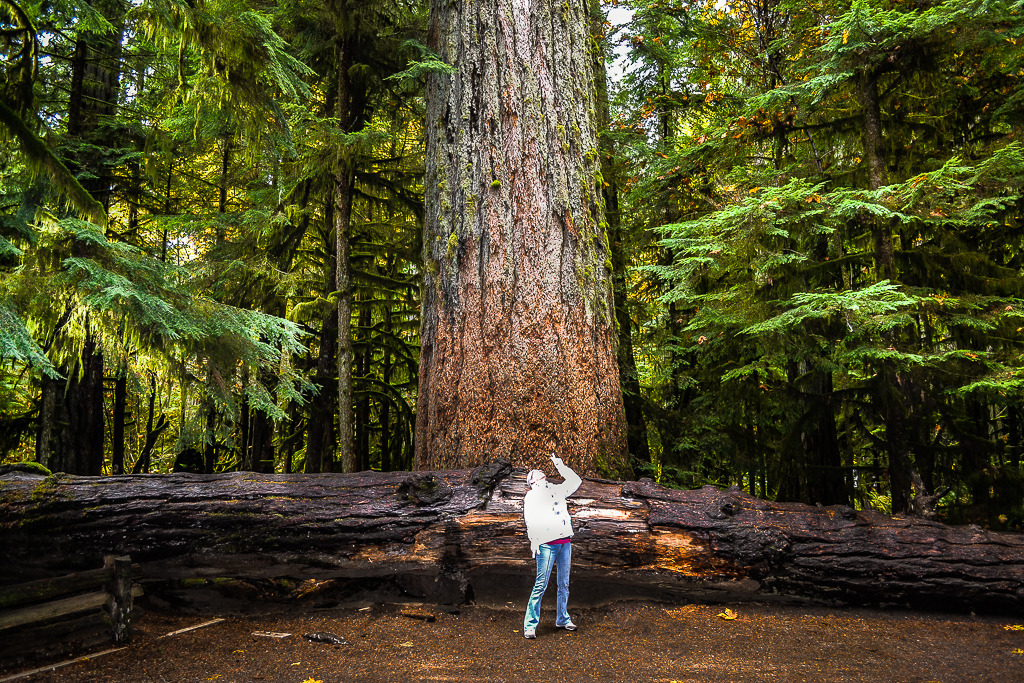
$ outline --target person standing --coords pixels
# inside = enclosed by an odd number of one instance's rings
[[[567,611],[569,577],[571,561],[571,538],[574,534],[565,499],[577,490],[582,482],[581,478],[559,458],[552,454],[551,459],[557,471],[565,480],[560,484],[550,484],[543,470],[531,470],[527,476],[527,484],[531,487],[524,498],[524,517],[533,555],[536,559],[536,579],[527,607],[524,622],[524,636],[528,639],[535,638],[540,616],[540,607],[553,567],[557,567],[556,627],[575,632],[576,628]]]

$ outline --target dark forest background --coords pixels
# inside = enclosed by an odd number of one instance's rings
[[[654,0],[591,7],[604,200],[619,332],[619,361],[634,472],[674,486],[735,485],[764,498],[940,514],[948,521],[1024,529],[1024,48],[1024,3],[1018,1]],[[246,470],[298,472],[412,468],[416,402],[422,239],[425,75],[447,68],[427,48],[428,2],[408,0],[0,0],[0,455],[3,463],[36,461],[53,472],[88,474]],[[351,446],[337,434],[339,411],[351,419]],[[351,300],[351,316],[338,321],[338,297]]]

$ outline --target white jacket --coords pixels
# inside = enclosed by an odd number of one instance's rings
[[[581,478],[570,468],[563,464],[556,464],[556,468],[560,475],[564,477],[564,482],[560,484],[551,484],[546,481],[540,486],[529,490],[524,497],[524,517],[533,554],[536,555],[539,545],[562,538],[570,537],[574,535],[565,499],[577,490],[582,483]]]

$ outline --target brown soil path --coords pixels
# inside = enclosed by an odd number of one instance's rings
[[[34,683],[165,682],[215,681],[222,683],[261,681],[304,683],[439,681],[687,682],[770,681],[944,683],[1024,680],[1024,631],[1006,628],[1024,621],[1000,618],[753,604],[735,605],[736,620],[722,619],[723,606],[620,603],[574,610],[579,629],[575,634],[553,629],[549,608],[534,641],[522,638],[522,613],[518,606],[442,608],[373,605],[258,617],[227,617],[220,623],[162,639],[163,634],[212,619],[210,615],[177,615],[149,612],[137,620],[134,643],[125,650],[20,680]],[[327,631],[347,640],[344,645],[309,642],[302,634]],[[282,638],[252,635],[257,631],[293,634]]]

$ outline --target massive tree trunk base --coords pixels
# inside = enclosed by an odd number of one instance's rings
[[[175,597],[168,587],[216,588],[243,598],[289,595],[339,600],[372,592],[375,600],[421,598],[447,603],[525,601],[535,572],[521,516],[525,473],[498,462],[475,469],[420,473],[384,473],[267,475],[246,472],[221,475],[131,475],[103,478],[9,474],[0,478],[0,585],[94,567],[104,554],[129,554],[141,568],[148,595]],[[648,481],[620,482],[589,479],[569,501],[575,527],[572,589],[574,602],[627,597],[696,601],[790,600],[1019,614],[1024,607],[1024,535],[953,527],[911,517],[891,517],[841,506],[823,507],[766,502],[732,489],[670,490]]]

